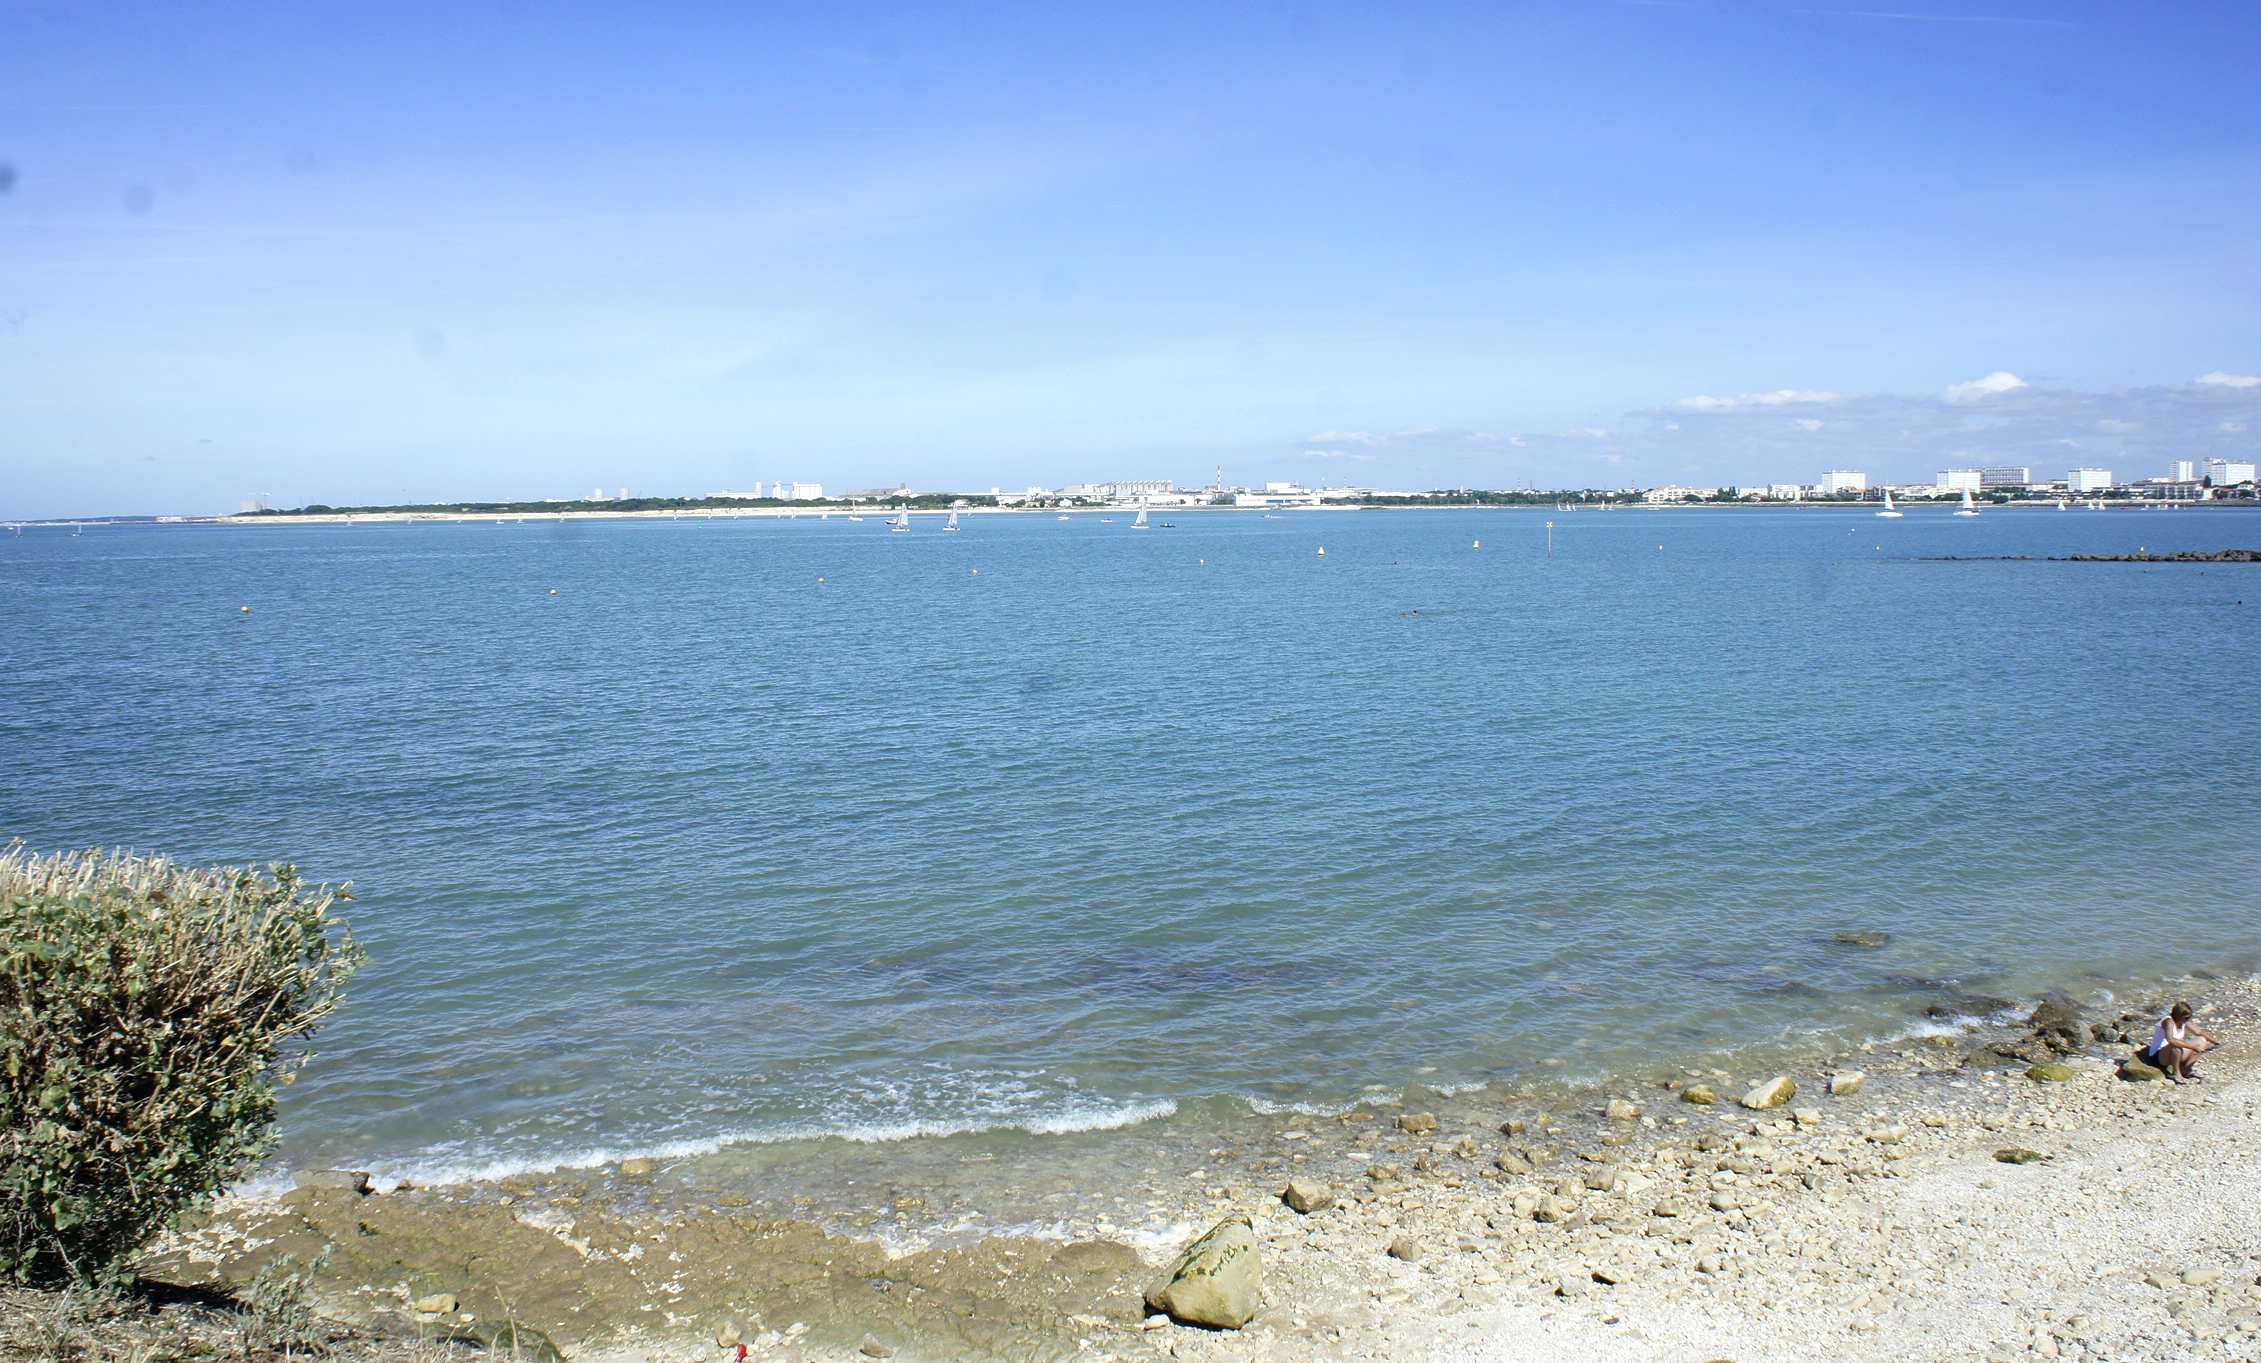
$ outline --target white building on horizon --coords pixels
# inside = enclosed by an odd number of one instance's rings
[[[2208,458],[2205,462],[2205,475],[2216,488],[2256,482],[2256,462],[2251,460],[2240,461],[2218,458]]]
[[[2200,478],[2198,461],[2181,459],[2169,461],[2164,477],[2165,481],[2180,483],[2196,482]]]
[[[1983,490],[1983,470],[1976,468],[1955,468],[1938,470],[1935,487],[1939,493],[1952,494],[1968,491],[1975,493]]]
[[[1843,492],[1866,492],[1869,479],[1864,471],[1846,470],[1829,470],[1823,474],[1819,487],[1820,495],[1828,496]]]
[[[2010,491],[2023,489],[2031,484],[2030,468],[2026,466],[1993,466],[1980,469],[1982,491],[1992,491],[2001,490]]]
[[[2069,469],[2066,482],[2068,492],[2074,494],[2107,492],[2115,486],[2112,472],[2108,469],[2089,467]]]
[[[780,481],[772,485],[772,498],[777,500],[796,501],[810,501],[823,499],[824,495],[822,484],[812,482],[790,482]]]

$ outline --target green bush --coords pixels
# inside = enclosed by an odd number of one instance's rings
[[[0,1279],[116,1284],[130,1275],[130,1258],[171,1219],[240,1177],[270,1147],[276,1089],[305,1057],[293,1048],[331,1012],[359,956],[344,925],[329,913],[347,890],[304,886],[292,868],[188,868],[162,858],[92,851],[33,857],[18,843],[0,856]]]

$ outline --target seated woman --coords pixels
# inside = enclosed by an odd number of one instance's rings
[[[2155,1027],[2149,1047],[2141,1054],[2143,1060],[2163,1071],[2173,1082],[2198,1081],[2190,1066],[2196,1057],[2221,1044],[2192,1021],[2193,1011],[2188,1002],[2177,1002]]]

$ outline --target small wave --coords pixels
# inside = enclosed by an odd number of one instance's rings
[[[594,1146],[566,1152],[509,1156],[411,1159],[397,1164],[369,1163],[373,1179],[431,1185],[495,1182],[509,1178],[600,1167],[632,1158],[687,1159],[714,1154],[728,1147],[837,1139],[865,1145],[1012,1131],[1051,1136],[1129,1128],[1176,1114],[1179,1104],[1167,1098],[1114,1105],[1082,1103],[1054,1112],[1013,1119],[965,1118],[873,1122],[841,1126],[810,1123],[665,1142]],[[284,1168],[238,1186],[237,1194],[256,1197],[288,1191],[291,1171]]]

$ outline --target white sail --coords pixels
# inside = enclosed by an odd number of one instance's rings
[[[1970,490],[1966,487],[1962,492],[1961,501],[1961,507],[1954,514],[1958,516],[1974,517],[1980,514],[1974,503]]]
[[[1143,530],[1148,529],[1148,513],[1146,508],[1141,506],[1130,528],[1137,530]]]

